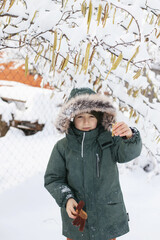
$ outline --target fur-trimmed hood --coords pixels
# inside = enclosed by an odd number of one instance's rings
[[[110,130],[111,125],[115,122],[116,115],[116,111],[108,97],[104,95],[97,94],[92,90],[89,88],[76,88],[72,90],[68,100],[66,103],[64,103],[58,115],[55,125],[57,129],[58,130],[62,133],[68,133],[68,131],[70,124],[71,120],[77,115],[81,113],[88,113],[92,111],[101,112],[103,113],[102,121],[102,125],[103,125],[105,129]]]

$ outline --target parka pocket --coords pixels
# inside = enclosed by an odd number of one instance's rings
[[[105,197],[103,201],[99,202],[98,203],[98,211],[101,217],[103,214],[103,217],[104,221],[109,218],[111,225],[118,223],[117,224],[124,221],[128,222],[127,217],[126,209],[123,201],[123,197],[121,191],[117,190],[119,191],[114,191],[109,194],[106,196]]]
[[[106,203],[109,205],[111,205],[123,202],[123,197],[121,192],[119,191],[114,191],[112,192],[111,192],[109,196],[106,196]]]
[[[115,190],[108,194],[106,194],[103,196],[98,198],[98,203],[101,204],[108,205],[112,205],[120,203],[124,202],[123,201],[123,197],[121,191],[117,190]]]

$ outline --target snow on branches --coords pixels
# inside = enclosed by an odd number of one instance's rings
[[[125,0],[64,0],[60,1],[52,0],[36,0],[32,1],[26,0],[14,0],[8,1],[1,2],[0,10],[1,26],[1,42],[0,49],[12,48],[23,55],[27,74],[28,69],[34,68],[43,78],[43,83],[49,82],[57,88],[66,91],[67,86],[87,86],[92,87],[97,91],[106,91],[113,99],[118,106],[120,111],[125,116],[142,130],[144,139],[144,145],[149,153],[158,160],[158,145],[160,141],[160,128],[158,121],[160,116],[159,109],[159,92],[160,82],[151,70],[160,59],[160,10],[158,0],[143,0],[139,1]],[[154,142],[154,146],[149,143]],[[149,126],[150,131],[146,130]]]

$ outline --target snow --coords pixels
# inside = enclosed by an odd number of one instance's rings
[[[43,186],[43,173],[37,174],[33,177],[27,180],[22,184],[8,191],[7,191],[0,195],[0,199],[1,205],[0,204],[1,218],[1,227],[0,231],[1,239],[5,240],[9,240],[11,239],[16,240],[41,239],[57,239],[65,239],[61,235],[60,213],[58,208],[53,200],[52,200]]]
[[[2,101],[0,97],[0,115],[2,115],[2,121],[6,121],[4,122],[9,123],[9,119],[10,120],[12,119],[12,115],[11,115],[14,111],[16,108],[14,103],[8,104]]]
[[[60,212],[60,210],[54,199],[48,193],[43,186],[43,179],[44,171],[42,171],[29,178],[24,182],[6,191],[0,195],[1,228],[0,231],[1,239],[6,240],[30,240],[36,239],[43,240],[45,239],[50,240],[54,239],[59,240],[67,239],[61,234],[62,230]],[[123,190],[125,202],[129,213],[130,221],[129,223],[130,229],[129,233],[117,239],[124,240],[147,240],[158,239],[160,232],[159,226],[160,218],[160,208],[159,204],[160,196],[160,184],[159,186],[160,176],[155,177],[149,182],[147,178],[147,174],[141,170],[129,171],[126,170],[120,175],[121,183]]]
[[[56,104],[58,104],[62,97],[63,93],[57,93],[55,97],[52,91],[52,90],[41,88],[28,86],[24,84],[12,82],[13,81],[0,81],[1,86],[0,89],[0,97],[9,98],[11,99],[24,101],[25,107],[26,108],[22,111],[15,107],[15,103],[8,104],[1,100],[0,101],[0,114],[3,113],[3,119],[7,121],[12,119],[11,118],[11,113],[13,113],[15,117],[15,119],[20,120],[26,120],[34,122],[37,121],[40,123],[46,123],[49,121],[53,121],[54,123],[54,117],[53,112],[55,112]],[[10,112],[6,110],[9,108]]]

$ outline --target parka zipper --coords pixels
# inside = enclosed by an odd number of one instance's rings
[[[96,158],[97,172],[97,176],[99,179],[100,175],[100,159],[98,153],[96,153]]]
[[[85,137],[85,133],[84,131],[83,136],[81,146],[81,156],[83,159],[84,153],[83,155],[84,147],[84,141]]]

